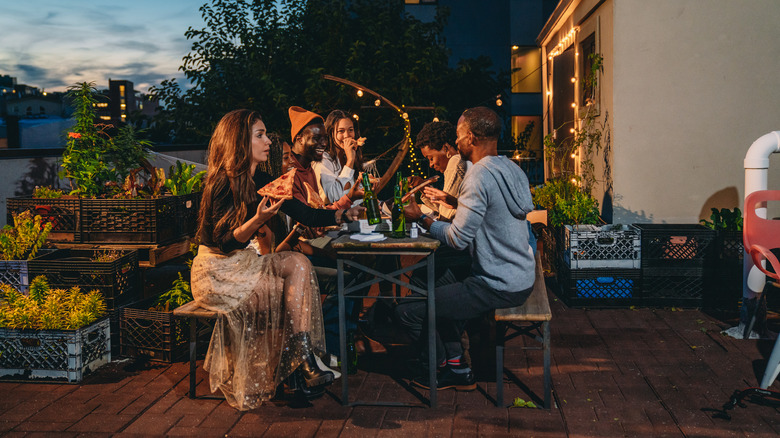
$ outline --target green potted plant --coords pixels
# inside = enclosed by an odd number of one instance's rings
[[[23,294],[7,284],[0,284],[0,376],[10,376],[14,378],[33,379],[41,378],[79,382],[85,374],[110,361],[111,357],[109,347],[110,331],[104,299],[98,291],[83,292],[80,288],[61,289],[51,288],[44,277],[36,277],[30,284],[29,294]]]
[[[24,212],[12,214],[13,225],[6,224],[0,232],[0,282],[12,286],[21,292],[26,292],[28,285],[28,261],[36,257],[43,246],[53,226],[50,222],[44,222],[40,215],[33,215],[29,210]]]

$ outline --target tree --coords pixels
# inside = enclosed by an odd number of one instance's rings
[[[380,152],[402,137],[402,125],[395,110],[373,108],[373,99],[358,98],[352,90],[323,79],[322,74],[344,77],[382,93],[398,104],[436,107],[440,118],[458,114],[466,107],[491,99],[503,88],[485,60],[464,61],[457,69],[448,68],[448,52],[441,37],[447,11],[443,8],[432,23],[423,23],[405,14],[402,1],[328,0],[306,2],[291,0],[213,0],[199,8],[206,24],[203,29],[188,29],[184,36],[193,41],[191,52],[184,57],[181,69],[193,86],[186,91],[173,79],[165,81],[153,90],[165,107],[156,120],[163,127],[156,132],[174,132],[174,142],[206,142],[221,116],[232,109],[243,108],[258,110],[271,131],[278,131],[286,138],[287,108],[294,104],[325,114],[336,107],[360,114],[361,133],[373,140],[367,144],[367,153]],[[433,118],[433,113],[409,112],[415,128]]]

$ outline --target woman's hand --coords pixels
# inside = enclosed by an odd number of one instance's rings
[[[457,198],[441,190],[428,186],[423,188],[424,194],[432,203],[452,209],[456,209],[458,204]]]
[[[256,222],[260,226],[266,222],[278,213],[281,207],[284,202],[284,199],[280,199],[280,200],[268,206],[269,197],[265,195],[261,201],[258,206],[256,214],[254,218]]]
[[[413,175],[408,177],[409,185],[409,189],[413,188],[422,183],[422,182],[426,180],[422,177],[418,175]]]
[[[354,138],[348,137],[342,141],[342,147],[345,153],[346,159],[347,160],[345,164],[347,167],[354,168],[354,164],[358,146],[358,142]]]

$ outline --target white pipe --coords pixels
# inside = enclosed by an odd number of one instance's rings
[[[768,189],[768,179],[769,157],[774,153],[780,153],[780,131],[773,131],[755,140],[747,152],[744,160],[745,176],[745,187],[744,194],[745,198],[752,192]],[[752,298],[762,291],[766,280],[764,275],[754,265],[750,256],[745,251],[743,261],[743,298]],[[766,217],[766,208],[756,209],[758,217]],[[743,206],[743,212],[753,206]]]

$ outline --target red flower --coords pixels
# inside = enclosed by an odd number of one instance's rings
[[[69,132],[68,135],[69,139],[70,138],[78,139],[81,138],[81,134],[79,133],[73,132]]]

